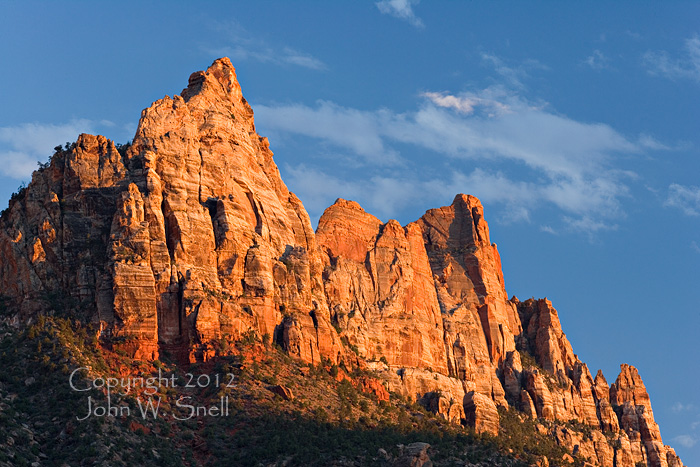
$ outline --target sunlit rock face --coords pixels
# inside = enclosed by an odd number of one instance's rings
[[[14,203],[5,217],[0,247],[5,252],[1,279],[22,317],[54,305],[46,300],[59,295],[67,305],[82,308],[89,320],[101,323],[102,331],[140,357],[154,358],[160,348],[189,352],[192,359],[204,359],[215,351],[212,342],[222,338],[235,339],[250,329],[279,340],[293,353],[309,361],[319,361],[321,353],[335,359],[341,347],[337,335],[331,328],[322,281],[322,263],[308,215],[299,200],[285,188],[266,141],[255,132],[252,110],[244,98],[229,59],[219,59],[205,72],[194,73],[180,96],[162,98],[143,111],[134,140],[127,151],[120,153],[113,143],[100,136],[81,135],[73,148],[55,155],[48,167],[36,172],[24,198]]]
[[[42,312],[64,313],[95,325],[104,344],[120,348],[139,358],[156,359],[163,350],[185,361],[203,361],[225,352],[228,344],[251,334],[277,342],[291,355],[311,363],[333,363],[374,370],[372,391],[388,399],[387,389],[418,402],[447,419],[497,436],[499,429],[499,407],[518,409],[524,416],[551,421],[549,435],[572,452],[581,452],[593,466],[632,466],[639,461],[654,466],[683,466],[673,450],[663,445],[646,389],[635,367],[626,365],[610,387],[600,371],[594,378],[586,365],[578,359],[561,327],[557,310],[546,300],[508,298],[497,246],[491,242],[482,204],[473,196],[458,194],[450,205],[428,211],[418,220],[403,226],[394,220],[381,221],[352,201],[338,199],[321,217],[316,233],[300,200],[283,183],[266,139],[256,133],[251,107],[244,98],[229,59],[218,59],[205,71],[193,73],[181,95],[160,99],[143,111],[132,144],[118,147],[102,136],[80,135],[74,144],[56,151],[50,162],[34,173],[30,186],[15,196],[0,220],[0,275],[5,321],[20,327]],[[586,438],[556,422],[579,422],[593,433]]]

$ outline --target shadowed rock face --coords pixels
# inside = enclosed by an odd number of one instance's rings
[[[98,325],[102,339],[140,358],[155,358],[164,350],[191,361],[205,360],[222,351],[222,341],[235,341],[248,332],[269,336],[298,358],[317,364],[322,358],[375,370],[381,381],[375,389],[386,394],[386,388],[419,401],[451,421],[469,423],[480,431],[498,434],[498,406],[512,406],[529,417],[585,423],[593,430],[591,437],[582,437],[555,424],[549,434],[569,450],[584,453],[595,466],[628,466],[640,461],[656,466],[682,466],[672,449],[662,444],[648,395],[636,369],[625,364],[611,388],[599,371],[594,379],[586,365],[577,358],[561,327],[557,312],[548,300],[508,300],[497,247],[491,242],[481,203],[476,197],[458,194],[451,205],[427,211],[419,220],[402,227],[395,219],[384,223],[353,202],[340,199],[325,211],[315,233],[301,202],[284,186],[266,139],[256,134],[252,110],[244,98],[229,59],[216,60],[206,71],[194,73],[180,96],[162,98],[143,111],[132,145],[119,148],[102,136],[81,135],[71,147],[57,152],[48,165],[35,172],[28,188],[14,198],[0,220],[0,281],[10,322],[21,326],[40,312],[56,310]]]

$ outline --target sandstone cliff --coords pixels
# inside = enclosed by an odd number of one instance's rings
[[[393,220],[383,223],[354,202],[340,199],[325,211],[315,233],[301,202],[282,182],[266,139],[256,133],[252,110],[242,94],[229,59],[219,59],[204,72],[193,73],[180,96],[162,98],[143,111],[132,145],[119,148],[102,136],[80,135],[72,146],[57,151],[48,165],[35,172],[29,186],[12,200],[0,222],[0,283],[8,309],[7,320],[21,326],[41,312],[67,313],[97,326],[103,344],[123,349],[138,358],[155,359],[164,351],[182,360],[203,361],[225,352],[227,344],[251,333],[278,343],[290,354],[310,363],[326,362],[374,370],[388,390],[418,401],[446,418],[498,436],[500,410],[509,409],[542,422],[539,426],[573,454],[601,466],[632,466],[641,461],[653,466],[682,466],[673,449],[663,445],[647,393],[636,369],[625,365],[611,387],[600,372],[594,378],[586,365],[575,355],[550,301],[508,299],[497,247],[492,243],[481,203],[473,196],[457,195],[450,206],[430,210],[417,221],[404,226]]]

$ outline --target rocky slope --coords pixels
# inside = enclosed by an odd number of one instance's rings
[[[325,362],[373,371],[388,391],[416,400],[447,419],[497,436],[501,430],[499,410],[510,408],[536,421],[538,429],[555,439],[575,457],[599,466],[683,466],[673,449],[663,444],[643,382],[634,368],[624,364],[616,381],[610,387],[600,371],[594,378],[586,365],[578,359],[562,330],[557,312],[549,301],[508,299],[496,244],[491,243],[481,203],[473,196],[457,195],[450,206],[430,210],[417,221],[404,226],[393,220],[383,223],[354,202],[340,199],[325,211],[315,233],[300,200],[283,184],[266,139],[256,134],[252,110],[242,94],[229,59],[219,59],[206,71],[194,73],[180,96],[162,98],[143,111],[132,145],[118,147],[102,136],[82,135],[69,147],[59,148],[48,164],[35,173],[27,189],[15,196],[0,220],[0,281],[5,305],[4,320],[20,327],[46,312],[63,313],[95,325],[103,345],[129,353],[131,357],[152,360],[167,354],[181,361],[204,362],[226,353],[229,345],[252,333],[283,346],[287,353],[311,364]]]

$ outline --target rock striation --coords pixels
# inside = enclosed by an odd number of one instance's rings
[[[186,361],[205,361],[226,351],[226,344],[253,335],[274,340],[290,354],[314,365],[324,362],[374,370],[376,378],[354,382],[386,400],[388,390],[418,401],[447,419],[498,436],[500,411],[511,410],[547,423],[539,426],[576,456],[598,466],[683,466],[673,450],[663,444],[646,389],[635,367],[624,365],[611,387],[599,370],[594,378],[585,363],[579,360],[561,327],[557,311],[547,299],[520,301],[507,295],[497,246],[491,240],[481,203],[473,196],[458,194],[451,205],[427,211],[420,219],[403,227],[396,220],[382,222],[352,201],[339,199],[322,215],[315,233],[301,201],[283,184],[267,140],[256,133],[252,109],[244,97],[229,59],[218,59],[205,71],[193,73],[181,95],[162,98],[143,111],[132,144],[118,147],[102,136],[82,135],[70,147],[58,147],[50,162],[35,172],[29,186],[14,197],[0,219],[0,281],[7,309],[3,319],[20,326],[42,312],[66,313],[97,326],[103,344],[123,349],[136,358],[155,359],[164,351]]]

